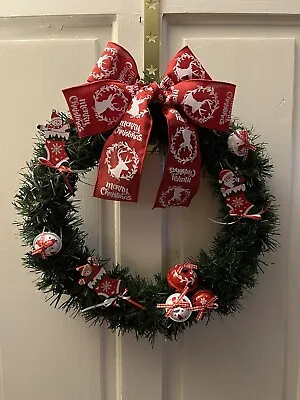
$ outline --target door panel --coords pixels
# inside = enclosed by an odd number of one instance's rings
[[[19,173],[30,157],[37,124],[49,118],[51,109],[66,110],[66,105],[60,89],[73,85],[83,83],[90,72],[100,52],[108,40],[116,40],[126,27],[121,22],[130,20],[124,16],[111,14],[99,16],[28,17],[11,19],[0,19],[1,90],[2,94],[1,108],[4,121],[3,132],[8,140],[1,143],[1,169],[6,172],[1,175],[2,198],[1,209],[1,253],[3,265],[9,265],[3,271],[0,287],[1,296],[0,307],[1,324],[0,333],[0,394],[1,400],[26,399],[95,399],[120,398],[118,385],[115,376],[120,369],[115,357],[116,341],[110,338],[115,336],[103,329],[86,325],[81,318],[74,319],[44,303],[44,295],[36,292],[33,281],[36,277],[21,267],[21,258],[25,249],[21,247],[16,226],[12,225],[16,215],[11,203],[19,185]],[[85,222],[84,227],[89,234],[88,244],[100,252],[104,247],[103,255],[115,257],[115,204],[104,204],[92,198],[92,187],[82,184],[79,195],[82,200],[81,212]],[[141,33],[140,22],[126,28],[128,33],[138,27]],[[95,175],[93,171],[87,179],[87,183],[93,182]],[[139,31],[134,36],[139,39]],[[126,37],[122,38],[126,46]]]
[[[199,389],[203,398],[214,399],[282,399],[283,394],[295,395],[295,386],[285,387],[285,379],[289,374],[286,362],[287,326],[287,312],[290,306],[288,292],[291,282],[287,265],[287,250],[289,245],[290,215],[292,176],[292,157],[293,129],[300,123],[293,111],[297,102],[296,75],[297,71],[296,48],[299,37],[299,27],[286,24],[286,20],[270,19],[267,26],[257,17],[212,16],[165,15],[164,36],[168,51],[163,65],[183,45],[189,45],[214,79],[237,83],[237,88],[233,114],[262,136],[262,140],[268,143],[268,150],[274,163],[274,176],[270,184],[280,206],[281,224],[281,247],[275,254],[269,254],[266,260],[269,264],[275,263],[260,280],[252,295],[243,301],[244,311],[233,318],[213,321],[206,327],[201,324],[185,334],[178,346],[168,346],[166,372],[172,371],[167,380],[168,386],[166,399],[176,399],[199,395]],[[175,210],[169,224],[178,224],[178,229],[173,229],[174,234],[179,236],[183,255],[191,254],[201,246],[207,249],[209,235],[204,220],[215,215],[209,203],[209,191],[200,194],[188,211]],[[170,264],[176,261],[176,255],[170,248]],[[175,370],[180,363],[180,384]],[[176,212],[184,214],[180,220]],[[193,217],[187,217],[190,211]],[[290,340],[287,346],[293,346]],[[298,352],[298,344],[294,349]]]
[[[191,14],[191,15],[200,13],[202,14],[206,13],[217,14],[255,14],[253,15],[262,14],[299,14],[300,10],[300,6],[298,0],[265,0],[261,1],[245,0],[241,1],[229,0],[225,2],[221,0],[216,0],[212,2],[208,0],[202,0],[198,1],[194,0],[186,0],[184,3],[179,0],[163,0],[162,5],[162,11],[166,14]]]

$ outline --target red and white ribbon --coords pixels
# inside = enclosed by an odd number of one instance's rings
[[[255,220],[261,220],[262,218],[262,214],[259,213],[255,214],[243,214],[245,213],[241,214],[231,213],[229,215],[234,217],[250,219]]]
[[[137,302],[131,299],[130,296],[126,295],[128,293],[128,289],[126,289],[128,288],[124,289],[123,293],[119,294],[118,297],[132,304],[137,307],[138,307],[143,310],[146,308]]]
[[[256,214],[248,214],[244,213],[240,214],[231,213],[228,215],[240,218],[246,218],[254,220],[260,220],[262,219],[262,215],[268,210],[271,204],[272,203],[268,203],[266,207],[258,213]]]
[[[37,249],[36,249],[32,251],[32,255],[42,254],[41,255],[42,259],[46,259],[47,258],[46,251],[49,248],[53,246],[56,242],[55,238],[47,240],[45,238],[45,234],[44,230],[41,234],[41,239],[40,241],[36,243]]]
[[[186,286],[184,290],[181,293],[177,300],[175,301],[171,304],[161,303],[157,304],[156,308],[163,308],[167,311],[165,315],[166,318],[169,318],[172,314],[176,308],[180,307],[181,308],[189,308],[190,310],[190,304],[182,301],[184,297],[188,291],[188,286]]]
[[[50,161],[42,157],[40,157],[39,160],[39,165],[41,165],[46,166],[50,168],[55,169],[61,174],[68,189],[71,194],[75,193],[74,192],[74,191],[66,175],[65,176],[66,172],[68,174],[73,172],[69,167],[62,165],[57,166]]]
[[[248,131],[244,130],[240,130],[233,133],[241,140],[242,143],[238,146],[238,150],[244,152],[244,160],[247,158],[249,150],[254,151],[256,150],[256,146],[255,146],[250,142],[249,135]]]
[[[198,311],[198,313],[196,319],[198,321],[202,319],[203,315],[207,312],[218,308],[218,304],[216,302],[218,298],[216,297],[218,296],[214,296],[214,297],[209,300],[208,300],[203,304],[195,306],[189,308],[190,311]]]
[[[184,262],[186,263],[181,264],[178,268],[177,272],[180,274],[183,270],[193,270],[198,269],[198,266],[189,262]]]
[[[41,165],[46,166],[50,168],[55,169],[61,174],[68,189],[71,194],[75,193],[74,192],[73,188],[65,174],[76,174],[85,173],[89,171],[91,169],[79,170],[74,170],[64,165],[57,165],[46,159],[42,157],[39,157],[39,161],[38,165]]]
[[[151,101],[160,102],[162,112],[167,121],[169,145],[163,177],[153,207],[188,206],[198,190],[200,178],[201,154],[197,126],[227,132],[229,127],[235,88],[235,84],[213,81],[190,49],[186,47],[179,51],[169,64],[166,72],[160,84],[155,83],[147,84],[141,83],[135,62],[130,54],[119,45],[109,42],[88,80],[91,83],[63,90],[68,105],[79,136],[84,137],[113,131],[106,141],[101,155],[96,183],[93,196],[104,199],[136,202],[138,198],[142,169],[152,125],[152,120],[148,106]]]
[[[117,301],[119,299],[125,300],[126,301],[143,310],[145,310],[145,307],[135,301],[130,298],[130,296],[126,295],[128,293],[128,289],[126,287],[123,292],[124,293],[120,293],[113,297],[111,297],[98,304],[94,306],[91,306],[82,310],[81,312],[85,312],[96,308],[102,307],[106,308],[112,305],[117,306],[118,306]]]

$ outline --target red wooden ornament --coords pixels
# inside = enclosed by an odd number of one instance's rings
[[[198,311],[198,314],[196,318],[197,321],[201,319],[205,313],[217,308],[218,308],[218,304],[216,303],[217,297],[213,293],[208,290],[203,289],[198,291],[193,295],[192,300],[192,306],[191,311]]]
[[[197,268],[197,266],[189,263],[183,264],[178,264],[170,268],[167,274],[167,281],[169,286],[174,289],[178,292],[182,292],[188,286],[188,292],[194,291],[198,287],[199,281],[198,277],[195,271]]]

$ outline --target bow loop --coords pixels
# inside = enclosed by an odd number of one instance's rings
[[[122,47],[112,42],[108,42],[108,43],[104,50],[101,54],[90,75],[87,80],[88,82],[92,82],[105,79],[115,80],[126,84],[131,85],[140,80],[136,64],[132,56]]]
[[[183,110],[184,114],[188,116],[196,125],[205,127],[211,129],[222,131],[228,131],[230,123],[232,109],[235,90],[235,85],[226,82],[208,81],[193,79],[176,84],[171,93],[167,98],[168,105],[178,106]]]
[[[167,89],[183,81],[192,79],[211,80],[211,78],[200,62],[187,45],[185,46],[172,58],[167,67],[167,70],[162,80],[161,85],[162,88]]]
[[[125,84],[117,81],[95,81],[92,83],[66,89],[63,92],[67,100],[69,108],[79,136],[80,137],[92,136],[109,131],[115,128],[126,111],[132,99],[132,95]]]

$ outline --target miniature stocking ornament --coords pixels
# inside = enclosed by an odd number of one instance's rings
[[[249,212],[254,206],[246,197],[245,191],[246,189],[244,182],[244,178],[236,175],[230,170],[222,170],[219,175],[219,181],[222,185],[221,187],[221,191],[226,200],[226,204],[229,208],[229,215],[234,216],[246,216]]]
[[[77,267],[76,270],[81,273],[81,277],[78,282],[81,286],[82,285],[86,284],[100,296],[103,296],[107,298],[115,296],[119,293],[120,281],[119,279],[114,279],[107,276],[104,268],[99,266],[99,264],[97,260],[89,256],[87,264]]]
[[[79,272],[80,272],[81,277],[78,282],[81,285],[87,284],[90,288],[94,290],[97,284],[102,278],[106,273],[105,269],[104,268],[99,266],[99,264],[97,260],[89,256],[87,264],[80,266],[75,269]]]
[[[107,298],[115,296],[119,294],[119,291],[121,280],[112,278],[106,275],[95,287],[94,289],[97,294],[101,296],[103,296]]]
[[[65,141],[61,140],[53,140],[47,139],[45,143],[45,147],[47,154],[47,158],[40,157],[39,161],[48,161],[52,164],[57,168],[61,166],[64,162],[68,162],[69,158],[66,152],[65,147]]]

